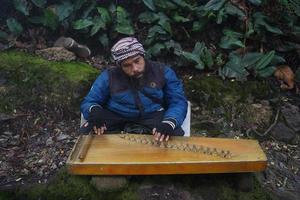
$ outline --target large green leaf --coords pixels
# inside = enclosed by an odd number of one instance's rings
[[[260,70],[257,70],[256,72],[258,76],[265,78],[270,76],[274,74],[276,68],[274,67],[267,67]]]
[[[92,26],[90,35],[92,36],[96,34],[101,28],[104,29],[106,28],[104,27],[106,27],[104,22],[102,18],[100,16],[96,16],[93,20],[93,28]]]
[[[258,6],[263,2],[260,0],[246,0],[253,4],[257,6]]]
[[[248,71],[244,68],[242,64],[242,60],[241,56],[235,53],[230,53],[229,57],[229,61],[224,65],[224,67],[219,69],[219,75],[223,77],[224,78],[226,77],[231,78],[235,78],[238,80],[245,80],[248,75],[249,75]]]
[[[172,29],[170,24],[170,20],[164,13],[160,12],[159,11],[158,15],[160,19],[158,23],[161,27],[163,27],[166,31],[172,35]]]
[[[23,30],[23,28],[21,24],[14,18],[10,18],[6,20],[7,25],[9,29],[13,34],[17,36],[21,34]]]
[[[134,33],[134,28],[132,27],[130,19],[129,19],[127,11],[122,7],[120,6],[118,6],[116,11],[117,13],[117,20],[116,31],[123,34],[129,35],[133,35]]]
[[[225,9],[223,8],[219,10],[217,14],[217,16],[216,20],[217,18],[216,22],[217,24],[221,24],[223,21],[224,20],[227,18],[227,13],[225,13]]]
[[[210,0],[204,7],[205,10],[214,11],[220,10],[224,5],[226,2],[226,0]]]
[[[65,19],[70,16],[70,14],[74,11],[73,4],[68,1],[64,1],[61,3],[63,4],[57,5],[56,9],[56,13],[59,19],[59,21],[63,21]]]
[[[199,55],[192,53],[184,51],[182,51],[181,54],[183,57],[192,62],[196,64],[195,68],[196,66],[196,68],[201,70],[205,68],[205,66],[203,62],[201,60]]]
[[[243,66],[248,69],[251,69],[255,67],[255,63],[256,63],[262,58],[263,54],[258,52],[250,52],[248,53],[247,53],[243,56],[242,61]]]
[[[143,0],[143,2],[150,10],[155,11],[156,11],[156,10],[153,0]]]
[[[246,47],[244,45],[239,39],[230,37],[228,36],[223,36],[221,39],[219,46],[224,49],[231,49],[242,48]]]
[[[210,68],[213,64],[213,60],[211,52],[209,51],[203,42],[197,42],[192,52],[192,53],[184,51],[181,51],[179,55],[181,55],[189,61],[194,62],[192,63],[197,64],[194,66],[198,69],[204,69],[206,65],[207,66]]]
[[[259,12],[256,12],[253,16],[255,20],[254,23],[254,29],[259,32],[260,32],[260,29],[263,28],[268,31],[276,34],[283,34],[283,33],[280,29],[273,25],[268,21],[270,21],[268,17]]]
[[[28,16],[29,14],[29,9],[28,4],[26,0],[13,0],[13,3],[16,9],[17,10],[24,14],[24,15]]]
[[[193,10],[194,6],[189,3],[188,3],[183,0],[172,0],[173,2],[182,8],[188,8],[189,10]]]
[[[269,65],[273,58],[275,54],[275,51],[274,50],[269,52],[268,53],[261,57],[261,58],[257,63],[255,67],[256,70],[260,70],[264,69],[267,65]]]
[[[191,19],[182,16],[177,13],[179,12],[176,12],[173,17],[174,21],[177,22],[189,22],[190,20]]]
[[[210,68],[212,67],[214,63],[213,59],[212,54],[209,49],[208,49],[205,47],[202,54],[201,55],[201,59],[205,64],[206,66]]]
[[[40,8],[44,8],[47,2],[47,0],[31,0],[35,5],[36,6]]]
[[[87,19],[80,19],[76,21],[73,23],[73,28],[78,30],[86,28],[93,25],[93,22],[91,20]]]
[[[223,31],[224,35],[221,39],[219,46],[222,48],[227,49],[232,49],[241,48],[245,47],[241,40],[239,39],[243,37],[244,36],[240,33],[236,32],[229,29],[224,29]]]
[[[225,13],[230,14],[228,15],[239,16],[237,17],[241,20],[244,20],[246,16],[246,14],[241,9],[234,5],[230,2],[229,2],[225,4]]]
[[[168,33],[162,28],[162,27],[158,25],[156,25],[152,26],[148,31],[148,33],[147,37],[150,38],[157,36],[158,34],[162,34],[163,35]]]
[[[164,45],[160,43],[157,43],[155,44],[149,48],[148,47],[147,53],[148,55],[153,56],[159,55],[161,53],[162,49],[165,49],[166,48],[165,45]]]
[[[141,13],[138,18],[140,22],[145,23],[151,24],[152,23],[158,20],[159,18],[159,17],[156,13],[152,12],[150,12],[146,11],[146,12]]]
[[[97,10],[101,17],[103,22],[106,24],[109,24],[111,21],[111,17],[109,13],[108,9],[107,9],[103,7],[97,7]]]
[[[166,47],[169,51],[173,51],[175,55],[180,56],[180,51],[181,53],[182,49],[181,45],[177,42],[174,41],[174,40],[170,40],[164,43]]]
[[[163,9],[159,9],[165,11],[163,12],[170,10],[177,10],[178,8],[178,6],[172,2],[171,1],[167,1],[157,0],[155,2],[156,7],[161,8]]]

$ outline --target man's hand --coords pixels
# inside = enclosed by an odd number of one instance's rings
[[[102,113],[102,108],[98,106],[94,106],[91,110],[88,121],[92,124],[94,132],[98,135],[103,134],[106,129],[105,122],[103,117],[104,117]]]
[[[157,127],[152,130],[152,132],[156,141],[160,141],[161,142],[165,140],[166,141],[168,141],[170,137],[170,135],[173,135],[174,131],[176,124],[175,126],[176,121],[174,120],[165,120],[158,124]]]

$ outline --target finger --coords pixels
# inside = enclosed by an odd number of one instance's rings
[[[105,129],[104,131],[105,127],[101,127],[100,130],[101,134],[105,134],[104,133]]]
[[[156,132],[156,128],[153,128],[152,131],[153,136]]]
[[[97,128],[97,135],[100,135],[101,133],[101,128]]]
[[[162,134],[159,141],[162,142],[164,139],[165,136],[166,135]]]
[[[158,132],[156,132],[155,139],[157,142],[159,139],[161,134]]]
[[[168,141],[170,137],[168,134],[165,138],[165,141]]]
[[[94,133],[97,134],[97,130],[96,126],[93,126]]]

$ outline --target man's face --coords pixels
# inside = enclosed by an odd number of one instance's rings
[[[128,76],[136,78],[140,78],[143,74],[145,70],[145,61],[144,57],[140,55],[138,55],[128,58],[121,62],[121,67],[122,69]]]

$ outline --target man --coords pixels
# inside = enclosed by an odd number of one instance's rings
[[[168,141],[170,135],[185,135],[181,127],[187,112],[187,102],[181,81],[177,78],[175,73],[169,66],[156,62],[151,61],[144,59],[145,51],[141,43],[138,42],[136,38],[131,37],[127,37],[118,41],[111,49],[112,56],[117,66],[108,68],[101,73],[94,83],[88,94],[84,99],[81,105],[81,111],[85,119],[89,121],[82,128],[92,127],[95,133],[99,135],[106,131],[123,130],[128,123],[138,124],[150,129],[154,137],[158,141]]]

